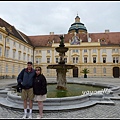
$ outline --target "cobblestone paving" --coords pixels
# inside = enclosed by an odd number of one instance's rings
[[[43,119],[54,118],[72,118],[70,119],[79,118],[97,118],[95,119],[100,118],[120,118],[120,100],[113,100],[115,103],[115,105],[102,105],[98,104],[91,107],[75,110],[59,111],[44,112],[44,116]],[[1,106],[0,107],[0,118],[22,118],[23,112],[23,111],[16,110],[14,109],[8,108]],[[35,117],[37,116],[38,112],[33,111],[33,118],[37,118]]]
[[[113,118],[117,119],[115,118],[120,118],[120,100],[111,100],[116,103],[114,104],[116,105],[109,105],[97,104],[93,106],[85,108],[75,110],[59,111],[44,111],[44,114],[43,119],[50,119],[48,118],[53,119],[68,118],[72,119],[77,118],[81,119],[90,118],[95,118],[93,119],[101,118],[105,118],[109,119],[107,118],[113,119]],[[16,109],[15,111],[15,109],[7,108],[5,107],[0,105],[0,118],[5,118],[3,119],[12,118],[17,119],[22,118],[23,113],[24,112]],[[100,80],[96,82],[98,82],[111,84],[118,85],[119,87],[120,83],[120,79],[100,79]],[[38,110],[37,112],[33,111],[33,118],[37,118],[36,117],[38,113]],[[90,80],[93,78],[89,79],[89,81],[95,82],[95,80]],[[3,84],[0,84],[0,86],[4,87],[3,86]],[[13,83],[11,82],[9,81],[9,83]],[[87,81],[86,78],[85,81]],[[2,81],[1,79],[0,81]],[[104,82],[102,81],[104,80]]]

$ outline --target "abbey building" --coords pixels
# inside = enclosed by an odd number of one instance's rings
[[[76,66],[74,69],[70,69],[65,76],[70,77],[81,77],[85,76],[80,72],[85,68],[89,69],[88,77],[110,77],[119,78],[120,76],[120,32],[110,32],[109,30],[105,30],[105,32],[101,33],[88,33],[86,26],[80,21],[80,17],[77,15],[74,22],[69,28],[67,34],[64,34],[64,42],[65,46],[69,49],[65,54],[65,58],[64,59],[66,64],[72,64]],[[47,77],[56,77],[56,73],[55,69],[47,69],[47,66],[51,64],[57,64],[59,61],[59,53],[56,52],[55,48],[59,46],[60,39],[58,33],[57,35],[52,32],[51,31],[49,35],[39,35],[29,36],[18,30],[13,26],[11,25],[1,18],[0,19],[0,78],[16,78],[19,73],[22,69],[26,67],[26,63],[31,60],[34,64],[34,67],[39,66],[41,66],[43,74]]]

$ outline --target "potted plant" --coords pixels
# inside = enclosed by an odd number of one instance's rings
[[[87,75],[90,71],[89,72],[88,68],[84,68],[81,72],[82,73],[84,73],[84,78],[87,78]]]

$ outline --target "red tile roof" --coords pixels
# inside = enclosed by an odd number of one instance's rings
[[[29,39],[26,35],[19,31],[13,26],[8,23],[2,19],[0,17],[0,27],[5,27],[5,28],[8,33],[9,34],[10,34],[25,42],[28,41],[29,45],[30,44],[30,40]],[[21,36],[22,33],[23,36]],[[24,40],[25,38],[26,40]],[[19,34],[19,32],[20,32],[20,33]]]
[[[120,45],[120,32],[108,32],[108,33],[89,33],[89,36],[92,39],[92,42],[98,42],[98,39],[102,41],[102,40],[105,40],[103,42],[100,42],[104,44],[119,44]],[[105,42],[104,42],[105,41]]]
[[[59,43],[60,42],[60,38],[59,38],[61,34],[58,35],[47,35],[33,36],[28,36],[31,41],[33,45],[34,46],[38,47],[39,46],[50,46],[52,45],[48,43],[51,42],[54,40],[54,43]],[[73,35],[71,34],[64,34],[64,43],[69,43],[69,40],[72,40]],[[79,35],[79,39],[80,37],[83,41],[84,42],[88,41],[87,40],[87,36],[84,34],[77,34],[78,37]]]

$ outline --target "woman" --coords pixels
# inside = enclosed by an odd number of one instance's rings
[[[34,78],[33,85],[33,90],[35,97],[34,96],[34,101],[37,101],[38,102],[39,114],[37,117],[38,118],[42,118],[43,116],[43,101],[46,100],[47,94],[47,82],[45,77],[42,73],[41,67],[36,67],[35,69],[36,73],[35,80]]]

